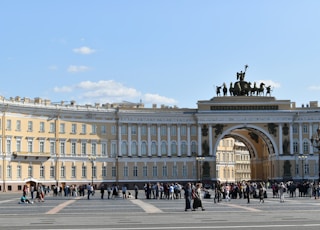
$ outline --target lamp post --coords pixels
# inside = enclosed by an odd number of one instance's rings
[[[197,162],[200,162],[200,169],[199,167],[200,176],[199,181],[202,182],[202,161],[206,160],[205,159],[205,157],[199,157],[201,156],[197,157],[196,158]]]
[[[91,178],[91,184],[94,188],[93,184],[94,172],[94,162],[96,159],[96,157],[91,155],[91,156],[88,157],[88,159],[91,163],[91,168],[92,170],[91,175],[92,173]]]
[[[313,147],[318,149],[318,183],[320,183],[320,151],[319,153],[320,149],[320,129],[318,124],[318,127],[315,134],[314,134],[310,140]]]
[[[307,159],[307,156],[303,155],[301,155],[297,157],[302,160],[302,167],[301,165],[302,171],[302,182],[304,179],[304,175],[305,171],[304,164],[304,160]]]

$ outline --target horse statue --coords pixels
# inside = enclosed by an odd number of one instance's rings
[[[264,88],[265,84],[262,82],[261,84],[260,82],[260,87],[257,89],[256,94],[258,97],[261,93],[263,97],[264,95]]]
[[[256,85],[256,83],[255,81],[253,87],[250,88],[250,95],[252,96],[256,94],[254,93],[256,93],[258,89]]]
[[[226,96],[227,96],[227,92],[228,90],[225,83],[223,83],[223,95]]]

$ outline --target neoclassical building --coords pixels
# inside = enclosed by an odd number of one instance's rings
[[[49,186],[93,183],[97,188],[102,183],[127,184],[130,188],[134,183],[141,184],[148,182],[183,182],[200,180],[206,183],[213,183],[222,175],[217,168],[217,155],[220,141],[229,137],[244,143],[250,156],[251,180],[319,180],[319,155],[316,149],[311,146],[310,139],[317,131],[320,118],[318,103],[314,101],[303,107],[297,107],[289,100],[278,100],[270,96],[252,96],[248,95],[224,96],[217,95],[211,99],[198,101],[197,108],[181,108],[154,105],[150,108],[145,108],[143,104],[126,103],[110,104],[79,105],[74,101],[67,103],[53,103],[49,100],[14,97],[7,99],[1,96],[0,101],[1,136],[0,185],[1,191],[20,191],[24,184],[40,183]]]

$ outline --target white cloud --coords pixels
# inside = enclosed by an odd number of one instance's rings
[[[75,48],[74,47],[73,52],[86,55],[91,54],[95,52],[95,50],[85,46],[79,48]]]
[[[145,105],[149,104],[153,104],[176,105],[177,101],[171,98],[170,98],[156,94],[147,93],[143,94],[136,89],[131,87],[127,87],[120,83],[112,80],[103,80],[95,82],[89,81],[84,81],[72,86],[55,87],[53,92],[60,93],[68,93],[72,92],[73,96],[78,104],[99,103],[103,104],[108,103],[114,103],[126,101],[135,102],[140,102],[140,99]],[[71,96],[70,95],[66,95],[66,98]]]
[[[72,73],[79,72],[84,72],[90,69],[88,68],[90,67],[84,66],[82,66],[70,65],[67,70],[69,72],[74,72]]]
[[[314,86],[309,86],[308,89],[314,91],[320,91],[320,86],[318,85],[319,86],[312,85]]]

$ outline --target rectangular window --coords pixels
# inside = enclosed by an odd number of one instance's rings
[[[184,125],[182,126],[181,126],[180,130],[181,128],[181,136],[186,136],[187,135],[186,126]]]
[[[22,121],[18,120],[16,122],[16,131],[21,131],[21,122]]]
[[[82,142],[81,145],[81,154],[82,156],[86,156],[87,155],[86,148],[86,143]]]
[[[131,128],[131,134],[133,135],[137,135],[137,126],[136,125],[132,125]]]
[[[124,166],[123,176],[126,177],[128,177],[128,166]]]
[[[168,176],[167,173],[167,167],[165,164],[162,168],[162,175],[163,177],[167,177]]]
[[[30,165],[28,167],[28,176],[29,178],[33,177],[33,167],[34,166]]]
[[[11,165],[7,165],[7,178],[11,178],[12,174],[11,169]]]
[[[116,126],[112,126],[111,129],[111,133],[112,135],[116,135],[117,134],[117,130]]]
[[[50,178],[54,178],[55,176],[55,166],[50,166]]]
[[[45,173],[44,167],[42,164],[40,167],[40,178],[44,178],[44,174],[45,176],[44,171]]]
[[[45,123],[44,122],[40,122],[39,131],[39,132],[44,133],[45,131]]]
[[[116,177],[116,167],[114,165],[112,168],[112,177]]]
[[[64,156],[65,154],[65,142],[61,142],[60,145],[60,155]]]
[[[11,153],[11,140],[9,139],[7,139],[7,147],[6,145],[7,149],[7,153]]]
[[[65,133],[65,125],[66,124],[62,123],[60,125],[60,133],[63,133],[61,134]]]
[[[33,131],[33,122],[32,121],[28,121],[28,130],[26,131],[31,132]]]
[[[151,176],[155,177],[158,177],[158,171],[156,170],[158,170],[157,166],[153,166],[153,171],[152,169],[153,175]]]
[[[55,131],[55,123],[53,122],[50,123],[50,127],[49,131],[50,133],[54,133]]]
[[[91,146],[91,154],[94,156],[96,156],[97,150],[97,144],[96,143],[92,143]]]
[[[172,171],[172,175],[175,179],[178,175],[178,170],[176,165],[174,165]]]
[[[127,135],[127,126],[125,125],[121,125],[121,134],[123,135]]]
[[[150,133],[151,131],[151,136],[156,136],[157,134],[157,127],[154,125],[151,126],[151,130]]]
[[[97,125],[96,124],[92,124],[91,127],[91,134],[97,134]]]
[[[50,154],[53,155],[55,154],[55,143],[56,142],[52,141],[50,143]]]
[[[28,151],[29,153],[33,152],[33,141],[32,140],[28,140]]]
[[[9,131],[11,130],[11,121],[9,118],[6,122],[6,130]]]
[[[187,178],[187,166],[185,165],[183,165],[182,170],[182,176],[183,178]]]
[[[177,136],[177,127],[175,126],[171,126],[170,128],[170,132],[171,136]]]
[[[147,126],[146,125],[142,125],[141,128],[141,134],[142,136],[146,136],[147,134]]]
[[[71,177],[74,178],[76,177],[76,166],[73,165],[71,169]]]
[[[87,174],[87,167],[84,165],[82,165],[82,174],[81,172],[82,178],[86,178]]]
[[[101,152],[102,156],[107,156],[107,144],[106,143],[102,143],[101,146]]]
[[[117,153],[117,146],[116,142],[112,142],[111,145],[111,157],[114,158],[116,157]]]
[[[135,166],[133,168],[133,177],[138,177],[138,168],[139,167]]]
[[[107,167],[106,166],[102,166],[102,177],[106,177],[107,175]]]
[[[39,151],[40,153],[44,153],[45,149],[44,145],[45,143],[42,139],[39,143]]]
[[[81,134],[86,134],[86,124],[82,124],[81,129]]]
[[[161,136],[167,136],[167,127],[164,125],[162,125],[160,129],[160,132]]]
[[[148,173],[147,166],[143,166],[143,177],[147,177],[148,175]]]
[[[17,167],[17,178],[21,178],[21,167],[19,164]]]
[[[77,130],[77,125],[76,124],[72,124],[71,127],[71,132],[72,134],[76,134]]]
[[[191,126],[191,136],[197,136],[197,130],[196,126]]]
[[[107,126],[103,125],[101,127],[101,132],[102,134],[106,134],[106,127]]]
[[[71,154],[72,156],[76,156],[76,142],[72,142],[71,145]]]

